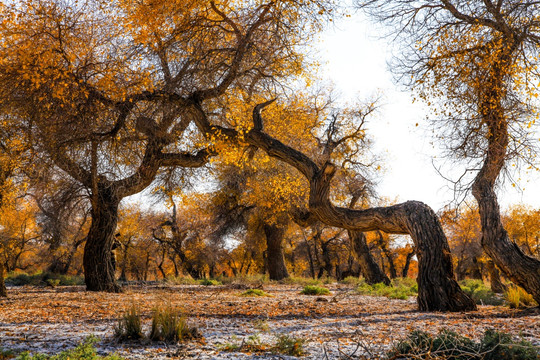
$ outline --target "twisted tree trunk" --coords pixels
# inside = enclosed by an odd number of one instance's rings
[[[540,304],[540,261],[524,253],[517,244],[511,241],[502,224],[497,196],[494,189],[496,181],[505,164],[509,140],[508,121],[503,103],[506,96],[504,78],[511,64],[512,41],[517,40],[512,38],[509,42],[505,52],[501,53],[490,74],[481,97],[479,112],[489,131],[487,137],[488,147],[483,164],[473,183],[472,192],[478,204],[482,230],[482,246],[488,255],[505,275],[532,295],[536,301]]]

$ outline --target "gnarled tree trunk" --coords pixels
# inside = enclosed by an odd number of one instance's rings
[[[473,183],[472,192],[478,204],[482,230],[482,245],[485,251],[505,275],[532,295],[536,301],[540,303],[540,261],[524,253],[517,244],[512,242],[502,224],[499,206],[494,188],[497,179],[505,164],[509,140],[508,123],[503,102],[506,96],[504,82],[505,73],[512,62],[510,52],[514,49],[510,41],[506,49],[510,53],[502,52],[492,70],[491,75],[486,84],[479,110],[481,115],[489,130],[487,135],[488,147],[483,164]]]
[[[96,291],[119,292],[120,288],[115,279],[115,272],[112,259],[112,247],[116,230],[118,218],[118,208],[120,200],[116,195],[114,189],[110,187],[100,187],[99,191],[92,205],[92,220],[84,251],[83,263],[86,287],[90,291]]]
[[[290,276],[289,275],[285,263],[282,245],[285,232],[285,228],[281,226],[275,225],[264,224],[263,229],[266,237],[267,249],[266,253],[267,257],[267,264],[270,280],[281,280]]]
[[[419,272],[417,280],[419,289],[418,300],[419,309],[425,311],[463,311],[477,309],[474,301],[462,291],[454,278],[451,254],[448,243],[438,219],[433,210],[423,203],[415,201],[410,201],[389,207],[360,210],[354,210],[332,206],[329,201],[330,182],[335,172],[335,167],[328,163],[316,173],[311,183],[309,207],[320,220],[330,225],[357,231],[368,231],[377,230],[399,234],[409,234],[414,242],[418,259]]]
[[[364,233],[359,231],[349,230],[348,233],[350,240],[352,241],[354,250],[357,256],[362,274],[368,284],[383,283],[387,285],[390,285],[390,280],[381,270],[371,253]]]

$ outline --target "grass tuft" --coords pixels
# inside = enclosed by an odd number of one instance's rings
[[[178,309],[169,306],[164,308],[157,307],[153,311],[151,330],[149,338],[154,341],[162,341],[168,343],[175,343],[186,340],[195,339],[201,337],[197,328],[188,324],[185,318]]]
[[[274,296],[260,289],[249,289],[245,291],[239,296],[248,297],[272,297]]]
[[[208,286],[224,285],[220,282],[220,281],[212,279],[202,279],[197,282],[201,285]]]
[[[328,288],[316,286],[314,285],[308,285],[306,286],[305,286],[301,293],[301,294],[308,295],[326,295],[330,294],[330,292]]]
[[[115,337],[120,341],[134,340],[138,340],[144,338],[142,330],[140,310],[134,303],[130,308],[128,308],[118,322],[114,329]]]

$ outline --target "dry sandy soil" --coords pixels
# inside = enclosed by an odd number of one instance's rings
[[[97,348],[101,354],[113,352],[130,359],[290,359],[294,357],[267,353],[251,354],[219,351],[223,344],[239,343],[254,335],[262,342],[274,343],[277,335],[284,334],[305,339],[306,359],[353,359],[376,358],[390,347],[393,342],[402,338],[414,328],[436,333],[444,327],[469,337],[478,339],[488,327],[518,335],[540,346],[540,317],[537,310],[519,311],[503,307],[481,306],[476,312],[451,313],[417,312],[414,297],[407,300],[392,300],[381,297],[360,296],[354,293],[351,285],[329,285],[332,295],[324,297],[300,295],[301,286],[267,285],[264,289],[274,297],[252,298],[238,296],[243,291],[224,286],[183,285],[179,286],[128,286],[122,294],[114,294],[85,292],[83,287],[59,287],[55,288],[21,287],[7,289],[10,297],[0,300],[0,347],[14,349],[55,353],[74,346],[92,333],[102,339]],[[178,306],[183,310],[190,322],[198,327],[205,339],[178,345],[156,344],[119,344],[113,339],[114,327],[118,318],[132,303],[141,307],[145,330],[149,327],[152,308],[158,305]]]

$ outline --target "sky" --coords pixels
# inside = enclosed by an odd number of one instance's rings
[[[349,100],[368,98],[376,92],[383,94],[380,111],[368,124],[367,128],[374,140],[375,151],[383,156],[386,170],[378,186],[378,195],[399,201],[416,200],[423,201],[435,210],[439,210],[454,199],[454,192],[449,188],[451,184],[438,173],[431,160],[440,161],[440,153],[429,132],[428,111],[421,102],[412,103],[412,93],[395,84],[387,62],[391,56],[389,43],[391,39],[380,39],[381,29],[362,14],[358,13],[345,20],[340,20],[338,24],[324,32],[317,47],[322,65],[320,76],[331,81],[344,99]],[[509,181],[499,191],[499,200],[503,208],[518,203],[523,203],[540,208],[540,173],[520,174],[522,180],[515,189]],[[457,172],[461,171],[461,167],[454,167]]]

